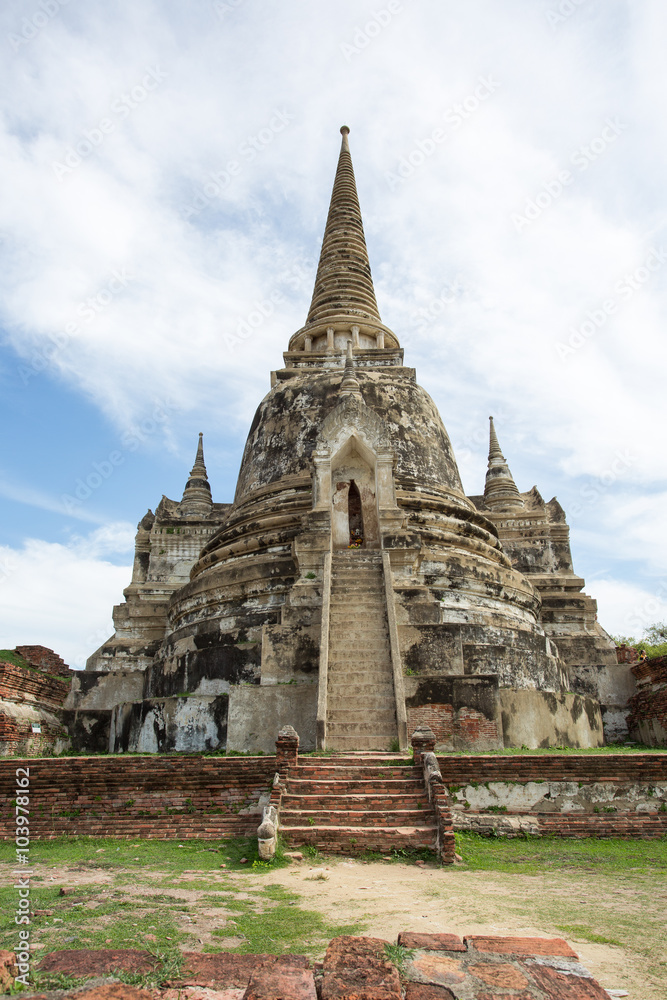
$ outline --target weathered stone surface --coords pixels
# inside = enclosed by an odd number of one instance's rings
[[[407,983],[405,991],[405,1000],[455,1000],[455,995],[448,988],[431,984],[411,983]]]
[[[406,963],[406,972],[409,977],[424,982],[447,986],[463,983],[466,979],[466,968],[464,963],[456,958],[436,952],[427,951],[417,955]]]
[[[184,986],[247,987],[252,975],[260,970],[308,971],[310,963],[306,957],[295,955],[278,956],[270,955],[243,955],[224,952],[209,954],[186,952],[179,985]]]
[[[317,1000],[317,994],[312,972],[298,969],[276,966],[272,968],[259,970],[253,973],[247,988],[243,996],[243,1000]]]
[[[332,940],[327,949],[323,964],[322,1000],[398,1000],[401,996],[400,980],[397,969],[387,960],[384,949],[387,942],[381,939],[366,937],[340,936]]]
[[[401,932],[398,937],[398,944],[410,949],[416,949],[440,951],[466,952],[467,947],[458,935],[443,933],[437,933]]]
[[[135,949],[75,949],[51,952],[41,960],[38,967],[41,971],[65,973],[74,976],[96,976],[109,974],[116,970],[132,972],[147,972],[154,968],[156,961],[148,952]]]
[[[470,963],[467,967],[467,972],[491,986],[505,989],[509,988],[522,989],[529,985],[529,980],[516,968],[512,965],[504,963]]]
[[[535,963],[526,966],[532,978],[536,984],[544,993],[548,1000],[609,1000],[609,995],[593,978],[586,978],[573,971],[569,972],[560,971],[547,965],[539,965]]]
[[[7,950],[0,950],[0,992],[9,992],[10,987],[13,986],[15,974],[17,974],[16,961],[15,953]]]
[[[472,947],[477,951],[506,955],[510,954],[524,955],[560,956],[577,959],[577,955],[567,943],[562,939],[487,936],[475,935],[464,939],[467,945]]]
[[[93,987],[89,989],[79,990],[65,994],[64,1000],[74,1000],[74,998],[81,998],[81,1000],[154,1000],[153,993],[147,990],[138,988],[124,983],[113,983]]]

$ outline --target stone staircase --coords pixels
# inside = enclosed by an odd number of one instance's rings
[[[393,742],[398,739],[392,666],[381,553],[355,549],[333,553],[330,607],[326,746],[328,750],[390,750]]]
[[[421,769],[402,762],[401,758],[362,754],[346,754],[330,758],[322,758],[290,768],[280,809],[280,834],[290,846],[311,845],[326,853],[357,854],[369,850],[387,853],[394,849],[436,849],[437,824],[425,788]]]

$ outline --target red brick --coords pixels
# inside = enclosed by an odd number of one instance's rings
[[[431,933],[401,932],[398,937],[398,944],[410,949],[419,949],[439,951],[446,951],[463,952],[467,951],[467,947],[459,937],[453,934],[443,933],[429,934]]]
[[[551,939],[519,937],[471,936],[464,939],[468,946],[472,945],[477,951],[506,955],[510,954],[516,955],[557,956],[578,959],[578,956],[563,939]]]
[[[522,989],[530,985],[529,981],[523,973],[518,970],[515,966],[508,963],[476,963],[467,965],[467,972],[486,984],[494,987]]]
[[[122,983],[97,986],[84,991],[78,990],[65,994],[63,1000],[153,1000],[153,994],[146,990]]]
[[[584,978],[578,975],[563,973],[544,965],[530,964],[529,971],[534,981],[544,993],[548,1000],[609,1000],[609,995],[594,979]]]
[[[260,969],[252,975],[249,983],[242,1000],[318,1000],[312,972],[298,969],[282,967],[278,965],[272,968]]]
[[[450,990],[445,987],[430,984],[412,983],[406,983],[405,1000],[455,1000],[454,994]]]
[[[306,957],[297,955],[278,956],[261,954],[253,955],[234,954],[225,952],[209,954],[185,952],[181,978],[178,980],[180,986],[204,986],[214,988],[247,987],[252,975],[261,970],[273,970],[277,968],[285,970],[308,970],[309,962]]]
[[[76,949],[51,952],[42,959],[38,967],[41,971],[65,973],[75,976],[97,976],[111,973],[115,970],[141,973],[150,971],[155,965],[155,958],[147,952],[134,949]]]

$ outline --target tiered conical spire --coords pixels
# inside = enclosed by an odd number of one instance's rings
[[[396,348],[400,345],[394,333],[382,324],[375,295],[348,140],[349,127],[341,126],[342,141],[311,304],[305,326],[294,335],[290,342],[290,351],[311,351],[337,353],[348,339],[352,339],[354,348]]]
[[[352,350],[352,342],[348,341],[346,353],[346,357],[343,377],[339,392],[340,396],[353,396],[362,399],[362,395],[359,382],[355,374],[355,368]]]
[[[484,498],[487,507],[494,510],[499,509],[523,508],[524,502],[517,488],[500,447],[494,426],[493,417],[490,417],[490,442],[487,474],[485,483]]]
[[[207,470],[204,462],[203,447],[203,435],[200,431],[195,461],[184,490],[182,501],[179,506],[181,514],[187,516],[205,516],[210,513],[212,506],[211,490],[207,477]]]
[[[354,174],[348,141],[349,128],[344,125],[341,129],[342,142],[311,304],[307,320],[308,324],[344,313],[368,319],[381,321],[375,296]]]

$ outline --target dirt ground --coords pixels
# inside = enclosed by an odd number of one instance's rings
[[[646,877],[615,877],[547,872],[539,876],[485,872],[398,863],[366,862],[350,859],[328,859],[314,866],[304,861],[264,874],[217,871],[206,874],[207,890],[201,888],[202,871],[188,871],[174,877],[168,893],[187,905],[177,923],[195,939],[189,948],[211,944],[231,948],[239,943],[234,937],[233,914],[198,901],[201,896],[233,887],[238,899],[246,891],[251,895],[268,884],[280,884],[301,896],[301,906],[336,922],[363,921],[365,933],[395,942],[399,931],[452,932],[460,935],[481,934],[564,937],[606,990],[628,990],[629,1000],[667,1000],[667,987],[655,975],[655,963],[664,957],[664,928],[667,924],[667,888]],[[71,866],[36,865],[33,869],[41,884],[119,886],[114,873]],[[140,901],[166,889],[150,888],[151,875],[163,879],[167,873],[144,871],[138,884],[121,883],[124,892]],[[621,920],[624,945],[592,942],[590,936],[614,938],[614,928]],[[212,938],[210,933],[229,917],[229,938]]]

